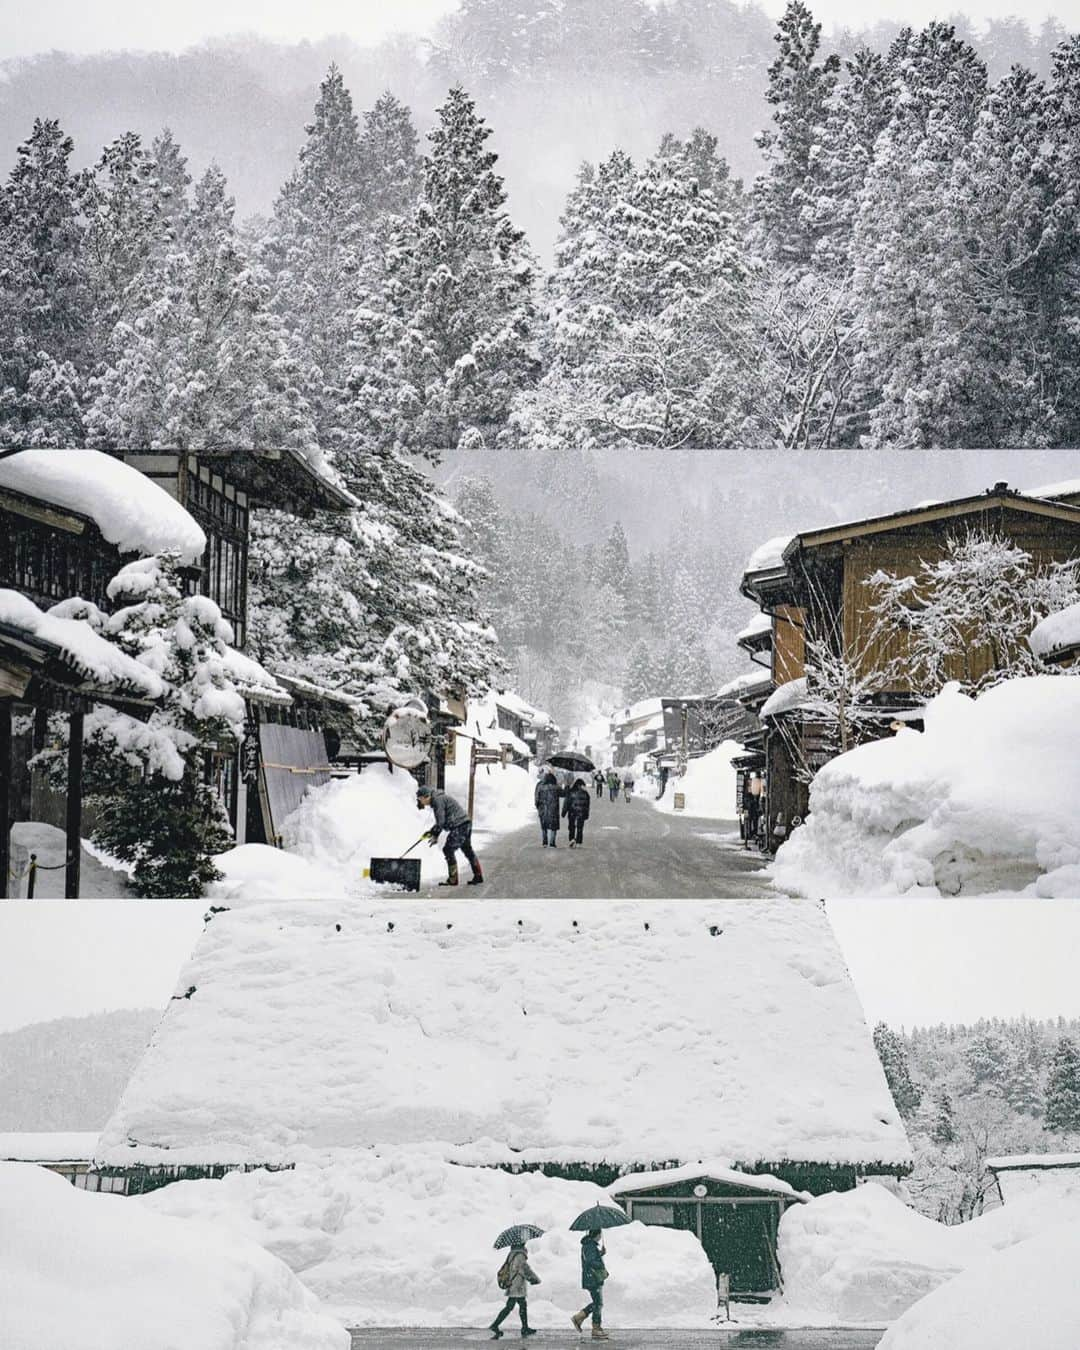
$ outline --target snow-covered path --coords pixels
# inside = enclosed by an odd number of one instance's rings
[[[464,893],[481,898],[751,898],[776,892],[770,891],[761,869],[761,856],[742,849],[733,823],[660,814],[644,798],[612,801],[593,798],[592,814],[585,827],[583,848],[570,850],[566,828],[559,830],[557,849],[543,848],[538,825],[517,831],[480,850],[487,884]]]
[[[622,1330],[612,1322],[610,1332],[612,1350],[650,1350],[654,1347],[676,1347],[680,1350],[697,1350],[706,1346],[717,1350],[737,1346],[747,1350],[873,1350],[883,1334],[878,1330],[846,1329],[773,1330],[744,1328],[735,1320],[730,1324],[719,1323],[716,1330]],[[371,1329],[353,1330],[353,1350],[452,1350],[461,1346],[493,1342],[488,1331],[473,1329]],[[592,1344],[590,1336],[577,1337],[568,1323],[564,1328],[539,1327],[535,1344],[557,1343],[578,1346]],[[514,1313],[514,1324],[503,1336],[510,1343],[521,1343]],[[733,1308],[733,1316],[737,1318],[739,1309]]]

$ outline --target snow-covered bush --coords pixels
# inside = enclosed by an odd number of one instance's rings
[[[810,790],[810,818],[779,850],[772,871],[776,884],[799,893],[835,897],[1023,891],[1049,897],[1075,894],[1080,870],[1080,821],[1074,808],[1080,788],[1080,680],[1043,675],[1006,681],[972,699],[951,684],[926,706],[923,734],[904,729],[891,738],[859,746],[821,768]]]

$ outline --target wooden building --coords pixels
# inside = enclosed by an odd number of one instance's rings
[[[778,820],[785,832],[808,811],[808,776],[827,760],[829,752],[820,725],[801,715],[807,642],[819,642],[845,654],[858,678],[886,669],[896,673],[869,697],[871,712],[859,724],[857,740],[888,736],[898,719],[910,722],[917,714],[921,694],[909,672],[909,631],[898,626],[884,631],[872,606],[871,578],[879,572],[910,576],[945,556],[949,540],[972,528],[994,532],[1027,552],[1039,563],[1067,561],[1080,557],[1080,492],[1070,500],[1037,497],[999,483],[984,493],[813,530],[772,541],[751,558],[739,588],[771,621],[767,638],[760,622],[740,635],[739,643],[762,665],[766,659],[777,692],[759,710],[767,725],[764,747],[770,832]],[[947,662],[943,678],[975,683],[993,668],[994,655],[973,620],[969,643]]]

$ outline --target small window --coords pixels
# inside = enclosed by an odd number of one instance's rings
[[[633,1205],[633,1218],[645,1224],[672,1226],[674,1222],[674,1206],[670,1204],[636,1201]]]

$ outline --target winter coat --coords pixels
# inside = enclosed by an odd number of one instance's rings
[[[587,1234],[581,1241],[581,1272],[582,1288],[590,1291],[601,1285],[606,1277],[603,1255],[598,1240]]]
[[[560,811],[560,790],[557,783],[553,780],[544,779],[535,788],[534,800],[542,829],[557,831],[559,827]]]
[[[528,1293],[528,1285],[541,1283],[539,1279],[532,1270],[528,1263],[525,1249],[511,1251],[510,1259],[510,1273],[511,1277],[506,1292],[508,1298],[526,1298]]]
[[[571,787],[565,796],[562,815],[583,820],[588,820],[590,814],[591,806],[591,793],[585,786]]]
[[[432,794],[431,805],[435,819],[435,833],[441,832],[469,822],[469,817],[466,811],[457,800],[440,789],[436,789]]]

